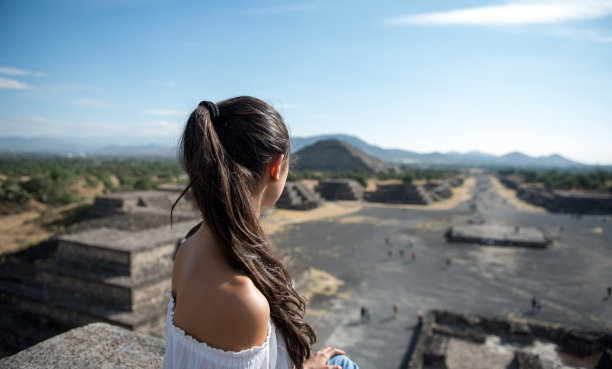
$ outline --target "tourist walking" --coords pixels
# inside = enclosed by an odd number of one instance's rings
[[[281,116],[273,107],[258,99],[242,96],[217,103],[202,101],[188,118],[181,140],[180,161],[188,177],[188,185],[173,206],[189,191],[203,220],[180,246],[175,257],[166,323],[163,369],[220,368],[272,369],[277,368],[321,368],[331,364],[336,368],[356,368],[342,350],[328,347],[311,355],[316,336],[310,324],[304,320],[305,301],[293,287],[287,270],[271,250],[270,241],[260,224],[260,208],[274,205],[283,191],[289,169],[290,141],[287,129]]]
[[[399,313],[399,306],[396,304],[393,305],[393,310],[394,318],[398,318],[397,317]]]
[[[534,312],[536,308],[537,304],[536,298],[534,297],[532,297],[531,302],[531,308],[532,312]]]

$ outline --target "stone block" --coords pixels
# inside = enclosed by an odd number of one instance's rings
[[[508,367],[511,369],[543,369],[541,362],[538,355],[528,353],[520,351],[516,351],[513,360]]]
[[[129,331],[102,323],[96,323],[71,330],[47,340],[7,358],[0,360],[0,369],[25,369],[44,368],[51,369],[70,368],[74,369],[97,368],[115,368],[120,369],[143,368],[158,368],[162,366],[164,351],[164,340]]]

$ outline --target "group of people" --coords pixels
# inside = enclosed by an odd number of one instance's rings
[[[392,246],[393,244],[390,238],[391,237],[385,237],[384,243],[388,246]],[[413,249],[415,242],[414,238],[410,238],[409,243],[409,247]],[[410,256],[412,262],[416,259],[416,253],[415,251],[411,251]],[[399,248],[398,253],[400,257],[403,257],[405,253],[405,249],[400,249]],[[393,250],[389,249],[387,252],[387,255],[390,259],[393,255]]]

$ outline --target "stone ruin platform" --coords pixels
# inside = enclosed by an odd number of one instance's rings
[[[299,210],[309,210],[320,206],[323,202],[319,194],[310,189],[307,185],[299,182],[291,182],[289,181],[285,183],[284,190],[275,205],[277,208]]]
[[[367,192],[366,200],[372,202],[377,202],[393,204],[409,204],[426,205],[432,203],[434,200],[426,189],[422,186],[417,186],[407,183],[398,184],[380,185],[375,192]]]
[[[127,191],[95,196],[94,204],[89,210],[89,214],[93,216],[105,216],[125,213],[128,212],[154,212],[167,214],[175,201],[183,190],[181,189],[172,188],[165,190],[135,191]],[[177,205],[175,212],[180,213],[189,213],[192,209],[191,194],[189,190]]]
[[[0,345],[12,351],[19,350],[71,328],[95,322],[105,322],[143,333],[162,336],[165,324],[165,311],[167,304],[167,292],[170,288],[173,257],[178,244],[197,221],[187,221],[157,228],[131,232],[105,228],[95,229],[75,234],[68,234],[58,237],[56,250],[51,258],[26,267],[32,269],[26,272],[3,267],[0,271],[0,308],[3,312],[0,322]]]
[[[447,242],[468,243],[478,243],[488,245],[515,246],[538,248],[546,248],[552,241],[545,236],[543,232],[535,228],[509,226],[503,225],[490,225],[461,225],[450,227],[446,233]]]
[[[364,195],[365,189],[359,182],[349,179],[333,179],[331,180],[321,180],[315,188],[315,190],[326,200],[332,201],[339,200],[358,201],[363,199]]]
[[[576,330],[558,325],[533,321],[495,318],[445,311],[433,310],[426,313],[423,323],[412,346],[413,350],[407,368],[414,369],[504,369],[511,368],[522,369],[574,368],[603,369],[612,367],[612,335],[601,332],[591,332]]]

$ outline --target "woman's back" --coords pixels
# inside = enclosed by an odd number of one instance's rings
[[[268,302],[249,278],[232,269],[224,259],[206,226],[202,225],[199,231],[183,243],[176,255],[172,279],[172,289],[175,305],[174,324],[201,342],[206,342],[209,346],[228,351],[238,351],[262,344],[266,340],[268,322],[270,313]]]
[[[175,258],[166,331],[166,353],[164,361],[164,368],[195,368],[199,367],[232,368],[291,368],[292,364],[285,347],[282,337],[276,330],[269,317],[269,305],[265,298],[248,277],[234,271],[222,258],[207,227],[203,225],[200,230],[182,244]]]

